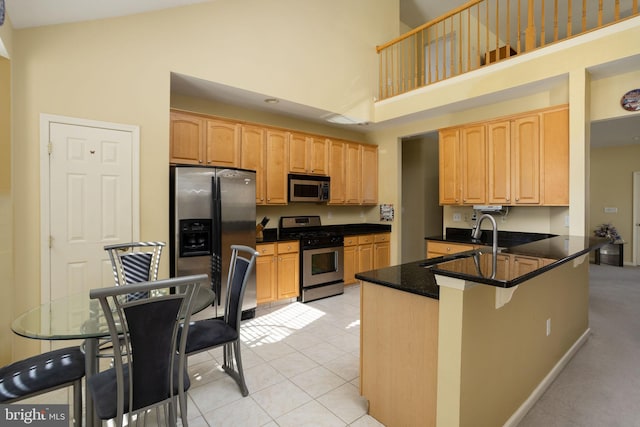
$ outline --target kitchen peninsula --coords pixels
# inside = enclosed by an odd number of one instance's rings
[[[588,253],[606,243],[604,239],[570,236],[555,236],[506,248],[495,254],[487,247],[447,256],[419,261],[361,273],[355,276],[361,281],[361,394],[369,400],[369,414],[389,427],[405,425],[440,426],[516,425],[589,335],[588,308]],[[536,262],[524,268],[517,266],[520,256]]]

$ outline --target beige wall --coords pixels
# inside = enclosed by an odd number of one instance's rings
[[[168,240],[168,180],[170,73],[176,72],[285,99],[313,107],[369,119],[375,89],[376,45],[397,36],[399,25],[398,0],[370,0],[307,2],[292,0],[275,0],[268,2],[257,0],[220,0],[185,7],[112,19],[18,30],[13,33],[14,115],[13,121],[14,191],[21,196],[15,200],[14,229],[21,229],[21,239],[15,243],[15,281],[22,284],[13,304],[16,314],[40,303],[40,254],[39,151],[39,115],[45,113],[140,126],[140,198],[141,214],[140,235],[141,239]],[[26,346],[14,351],[14,357],[37,351],[37,345]]]
[[[591,175],[590,179],[591,193],[590,218],[590,230],[592,231],[602,223],[612,223],[626,242],[625,248],[624,261],[632,263],[633,245],[633,229],[634,225],[633,210],[633,172],[640,172],[640,144],[604,148],[595,148],[591,150]],[[604,213],[604,207],[614,207],[618,209],[617,213]]]
[[[438,371],[438,426],[502,426],[525,401],[546,376],[588,329],[588,261],[583,258],[582,264],[567,263],[519,285],[513,294],[511,301],[499,308],[495,308],[496,294],[505,290],[489,286],[477,285],[461,290],[446,286],[441,287],[440,300]],[[551,334],[546,336],[546,320],[551,318]]]
[[[13,266],[13,201],[11,173],[12,169],[12,161],[10,140],[11,136],[11,79],[10,60],[0,56],[0,198],[0,284],[4,297],[0,299],[0,325],[3,325],[2,330],[8,332],[0,334],[0,365],[4,365],[11,360],[11,342],[8,327],[13,317],[12,301],[14,293]]]

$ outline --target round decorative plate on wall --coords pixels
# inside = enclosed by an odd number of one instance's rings
[[[628,111],[640,111],[640,89],[634,89],[624,94],[620,101],[623,108]]]

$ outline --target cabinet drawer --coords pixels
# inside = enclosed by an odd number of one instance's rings
[[[374,239],[373,240],[373,235],[360,235],[362,236],[358,236],[358,244],[366,244],[373,243]]]
[[[383,234],[378,234],[374,235],[374,242],[377,243],[384,242],[388,242],[390,239],[390,233],[381,233]]]
[[[472,250],[474,249],[473,245],[458,244],[454,244],[446,242],[429,241],[427,247],[429,252],[444,254],[452,254]]]
[[[260,244],[256,246],[256,250],[258,251],[260,255],[274,255],[275,253],[275,249],[276,245],[274,244]]]
[[[346,247],[351,246],[355,246],[359,243],[358,242],[357,236],[345,236],[344,239],[344,246]]]
[[[299,242],[297,241],[289,241],[285,242],[279,242],[277,245],[277,250],[278,254],[291,253],[295,252],[299,252]]]

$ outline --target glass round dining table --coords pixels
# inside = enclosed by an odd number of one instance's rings
[[[43,340],[84,340],[86,371],[87,377],[96,373],[98,369],[98,340],[109,336],[109,331],[106,322],[101,321],[102,316],[99,302],[89,298],[89,290],[50,301],[21,314],[12,322],[11,328],[14,333],[27,338]],[[215,294],[209,287],[203,284],[195,295],[194,308],[194,313],[202,310],[212,304]],[[94,416],[93,403],[90,394],[85,388],[86,410],[86,426],[101,425]]]

